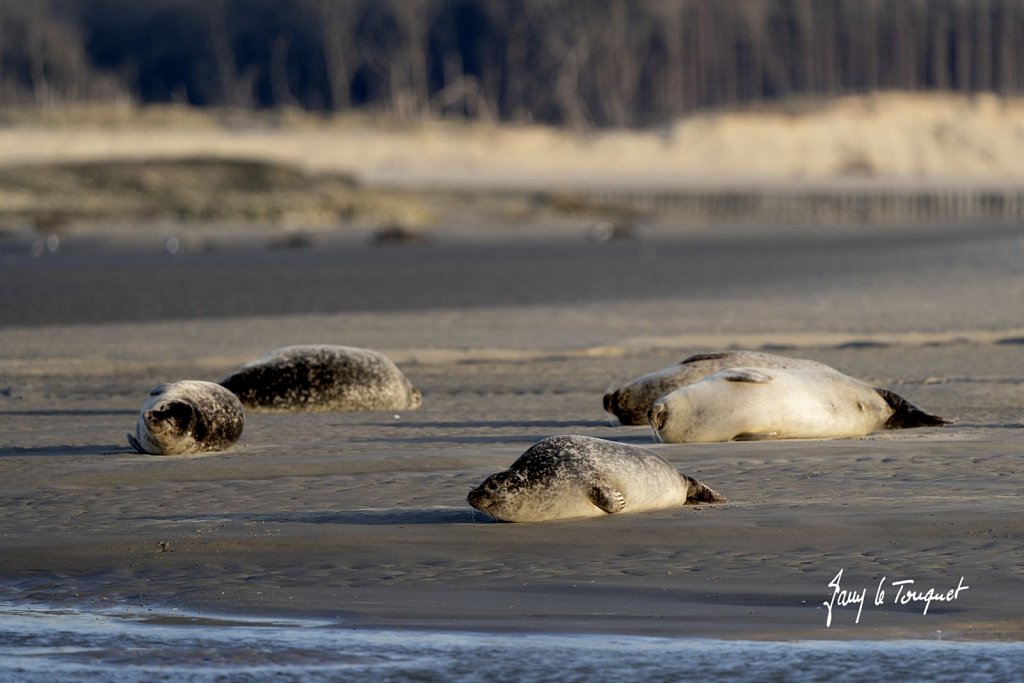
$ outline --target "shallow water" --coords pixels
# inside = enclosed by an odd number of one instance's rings
[[[764,642],[598,635],[528,635],[419,631],[353,630],[329,621],[222,619],[180,613],[121,608],[95,611],[57,609],[0,602],[0,680],[33,681],[71,680],[116,683],[143,681],[310,681],[409,680],[418,681],[541,680],[590,681],[627,677],[631,680],[743,680],[800,682],[846,680],[1018,681],[1024,669],[1024,643],[993,643],[934,641],[820,641]]]

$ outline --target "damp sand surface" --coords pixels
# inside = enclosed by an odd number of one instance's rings
[[[382,251],[359,245],[279,254],[259,251],[182,255],[76,250],[43,255],[4,254],[0,373],[0,596],[18,605],[179,610],[193,614],[316,619],[355,629],[769,640],[1022,640],[1024,591],[1024,487],[1024,241],[1007,226],[963,226],[931,230],[749,238],[645,237],[621,245],[522,240],[480,258],[480,244],[444,243]],[[702,351],[730,347],[765,349],[826,362],[955,421],[948,427],[889,432],[852,440],[655,445],[647,428],[614,426],[600,406],[607,387]],[[150,387],[179,378],[218,380],[236,365],[275,347],[297,343],[334,343],[379,348],[395,360],[424,395],[422,409],[399,413],[249,414],[239,445],[227,452],[199,457],[150,457],[129,452],[125,437]],[[649,447],[729,498],[730,503],[558,523],[497,524],[466,506],[466,492],[539,440],[556,434],[584,434]],[[954,600],[900,602],[911,588],[942,595],[961,587]],[[330,260],[340,259],[366,277],[362,284]]]
[[[429,630],[351,629],[323,619],[212,619],[191,613],[122,607],[94,610],[25,608],[0,603],[0,674],[14,674],[21,683],[49,682],[56,677],[94,683],[138,683],[166,679],[188,683],[273,681],[451,681],[512,680],[527,682],[556,680],[577,681],[612,680],[625,676],[664,681],[685,680],[697,670],[704,681],[773,680],[800,683],[825,680],[842,671],[846,680],[923,680],[962,683],[1015,682],[1024,663],[1024,643],[929,640],[768,641],[689,639],[643,636],[545,633],[517,634]]]

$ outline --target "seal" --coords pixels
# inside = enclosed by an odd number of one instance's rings
[[[657,400],[651,410],[649,420],[657,440],[665,442],[710,442],[797,438],[839,438],[865,435],[878,430],[936,426],[949,423],[946,419],[926,413],[889,390],[875,387],[833,370],[745,368],[730,368],[678,389]]]
[[[244,424],[243,406],[235,395],[218,384],[204,381],[185,380],[160,385],[152,390],[138,417],[135,435],[127,434],[129,442],[139,453],[158,455],[174,455],[225,450],[234,444],[241,435]]]
[[[625,425],[647,425],[649,410],[659,398],[676,389],[700,380],[709,375],[729,367],[757,367],[791,369],[803,368],[825,370],[833,370],[829,366],[811,360],[792,358],[761,352],[741,350],[704,353],[691,356],[676,364],[634,379],[605,394],[603,398],[604,410],[613,414]]]
[[[679,506],[689,503],[709,503],[726,502],[724,497],[703,484],[680,472],[666,460],[647,449],[585,436],[568,435],[550,437],[536,443],[525,452],[505,471],[491,475],[467,495],[468,504],[499,521],[516,522],[532,522],[600,516],[616,513],[633,513]]]
[[[369,349],[331,345],[299,345],[275,349],[258,359],[235,370],[222,380],[221,384],[238,396],[244,406],[263,411],[362,411],[415,409],[421,405],[422,396],[393,362],[381,353]]]

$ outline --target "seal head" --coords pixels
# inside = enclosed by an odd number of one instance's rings
[[[135,434],[128,434],[129,443],[137,452],[158,455],[173,455],[224,450],[234,444],[241,435],[244,424],[243,407],[236,396],[219,385],[206,381],[186,380],[161,385],[152,390],[138,417]]]

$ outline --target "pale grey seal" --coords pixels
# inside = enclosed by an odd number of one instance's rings
[[[833,370],[761,368],[729,368],[669,393],[657,400],[650,412],[650,424],[657,440],[667,442],[705,442],[797,438],[838,438],[864,435],[878,430],[942,425],[948,423],[945,419],[926,413],[891,391],[873,386]]]
[[[237,369],[221,381],[222,385],[236,394],[246,407],[270,411],[362,411],[415,409],[421,405],[422,396],[393,362],[381,353],[369,349],[331,345],[297,345],[277,349]]]
[[[570,435],[549,437],[535,444],[524,453],[505,471],[491,475],[468,495],[466,502],[497,520],[511,522],[529,522],[599,516],[612,513],[634,513],[703,502],[725,502],[725,498],[708,487],[680,472],[667,461],[650,450],[591,437]]]
[[[224,450],[234,444],[242,433],[244,422],[243,406],[235,395],[218,384],[204,381],[185,380],[160,385],[152,390],[138,417],[135,435],[128,434],[129,443],[139,452],[157,455],[173,455]]]
[[[634,379],[605,394],[603,400],[605,410],[613,414],[625,425],[647,425],[649,410],[659,398],[674,390],[697,381],[711,374],[730,367],[800,368],[832,370],[829,366],[810,360],[780,356],[768,353],[743,350],[733,350],[698,354],[691,356],[676,364]]]

